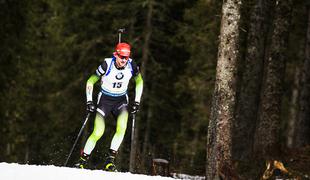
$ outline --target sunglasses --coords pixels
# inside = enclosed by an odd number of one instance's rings
[[[124,56],[118,55],[119,58],[123,60],[128,60],[130,58],[128,56]]]

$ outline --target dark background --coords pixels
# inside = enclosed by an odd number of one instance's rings
[[[83,122],[86,115],[85,106],[85,90],[86,80],[93,73],[105,57],[110,57],[118,40],[117,29],[127,28],[122,40],[132,45],[132,57],[141,67],[145,84],[140,111],[137,117],[138,141],[137,170],[142,173],[149,173],[150,158],[163,158],[170,161],[171,171],[192,174],[204,175],[205,170],[207,133],[211,104],[211,99],[214,86],[221,15],[221,1],[213,0],[158,0],[154,1],[138,0],[132,1],[110,0],[0,0],[0,135],[0,161],[22,163],[63,165]],[[306,40],[307,20],[306,1],[298,0],[294,3],[286,65],[285,84],[282,103],[281,144],[285,145],[288,119],[296,66],[300,67],[304,59],[304,44]],[[93,152],[90,162],[94,168],[99,168],[103,161],[104,154],[108,148],[115,128],[115,121],[111,117],[106,122],[106,131]],[[129,163],[131,124],[129,120],[126,136],[121,147],[118,159],[121,171],[127,171]],[[254,1],[248,1],[243,3],[240,49],[245,49],[247,45],[246,36],[248,31],[249,17]],[[94,119],[91,118],[69,162],[70,167],[78,159],[79,153],[92,129]],[[243,72],[242,55],[240,61],[240,72]],[[129,89],[133,99],[133,81]],[[148,3],[152,3],[152,11],[150,19],[150,7]],[[147,42],[147,33],[150,33],[150,38]],[[142,56],[147,50],[146,58]]]

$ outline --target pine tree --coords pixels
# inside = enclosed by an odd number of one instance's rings
[[[229,0],[223,3],[222,12],[222,17],[220,41],[219,47],[217,67],[216,79],[209,125],[208,131],[207,154],[207,162],[206,173],[207,179],[214,179],[220,177],[224,179],[233,179],[232,174],[228,173],[234,171],[232,160],[232,130],[234,119],[234,112],[236,104],[236,87],[237,61],[239,54],[239,33],[241,1],[229,1]]]
[[[274,23],[274,27],[272,35],[271,40],[270,50],[266,60],[265,67],[265,73],[262,92],[261,95],[261,104],[259,115],[260,113],[258,124],[256,128],[254,150],[257,156],[263,158],[276,158],[273,156],[277,156],[280,147],[279,142],[279,134],[281,118],[281,100],[282,96],[286,57],[285,53],[287,49],[289,31],[292,5],[290,0],[286,0],[284,1],[277,1],[276,6],[275,16]]]

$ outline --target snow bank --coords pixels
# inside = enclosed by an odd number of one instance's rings
[[[0,179],[3,180],[104,180],[124,180],[128,179],[139,180],[172,180],[173,178],[164,177],[158,176],[150,176],[137,174],[117,172],[107,172],[99,170],[92,170],[80,169],[64,167],[48,166],[26,165],[2,163],[0,163]]]

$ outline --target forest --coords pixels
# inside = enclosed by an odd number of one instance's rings
[[[131,1],[113,0],[0,0],[0,88],[0,162],[63,166],[86,116],[86,103],[85,88],[87,79],[94,73],[105,57],[111,57],[118,40],[118,29],[126,28],[121,40],[132,45],[131,57],[138,65],[144,81],[144,86],[140,109],[136,116],[135,124],[134,173],[150,174],[152,158],[160,158],[169,161],[170,172],[203,176],[207,179],[270,179],[279,174],[286,178],[309,179],[310,171],[310,0],[302,0],[135,0]],[[91,156],[90,163],[93,169],[100,169],[115,129],[116,121],[110,115],[106,121],[106,129]],[[129,171],[131,147],[131,133],[132,121],[129,117],[126,134],[118,154],[117,163],[121,172]],[[92,130],[94,122],[94,113],[88,121],[68,163],[72,167]],[[134,81],[132,80],[128,90],[130,104],[134,97]],[[98,82],[94,89],[94,94],[98,93],[100,88]]]

